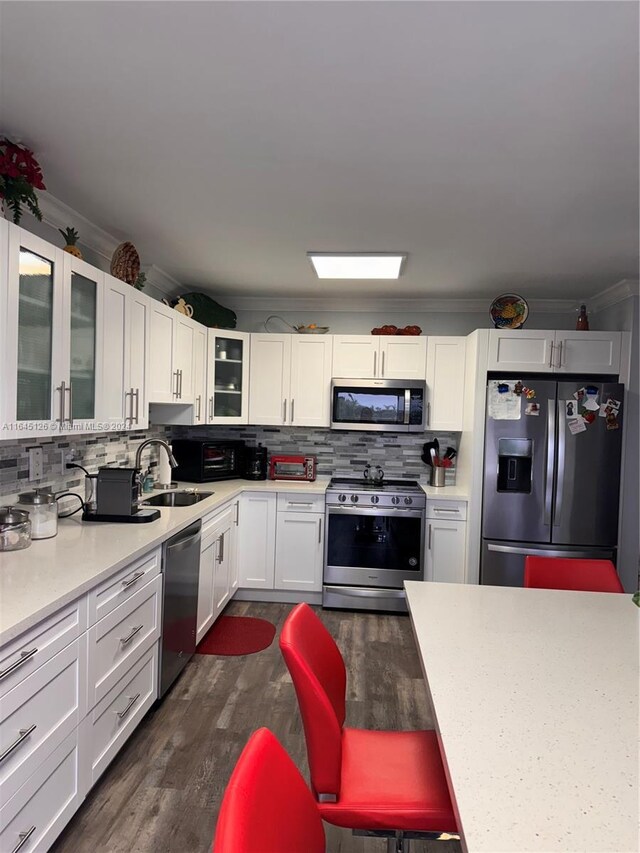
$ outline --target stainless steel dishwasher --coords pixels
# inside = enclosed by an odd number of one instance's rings
[[[199,520],[164,543],[162,558],[163,584],[163,604],[160,661],[159,698],[163,697],[195,652],[201,533],[201,521]]]

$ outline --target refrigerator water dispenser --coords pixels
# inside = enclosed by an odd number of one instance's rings
[[[499,438],[498,444],[497,492],[506,492],[531,493],[532,483],[532,472],[533,440],[524,438]]]

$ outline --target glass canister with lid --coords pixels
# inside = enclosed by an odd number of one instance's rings
[[[29,547],[31,543],[31,523],[29,519],[29,513],[11,506],[0,507],[0,551],[11,551],[23,549]]]
[[[28,512],[31,523],[31,538],[35,540],[51,538],[57,536],[58,520],[58,506],[54,494],[45,490],[36,489],[19,495],[17,508]]]

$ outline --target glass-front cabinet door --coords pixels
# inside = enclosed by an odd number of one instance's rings
[[[6,360],[3,366],[3,437],[23,437],[49,435],[92,429],[95,416],[97,339],[96,335],[100,296],[99,271],[46,242],[13,225],[9,225],[8,257],[5,300],[6,308],[5,347]]]
[[[208,391],[207,402],[207,423],[243,424],[248,422],[248,378],[250,335],[246,333],[223,330],[208,329],[208,353],[207,376]]]
[[[4,400],[4,417],[10,434],[20,438],[59,432],[65,416],[66,397],[60,341],[64,310],[64,253],[42,240],[15,226],[10,224],[6,297],[6,370],[3,370]]]

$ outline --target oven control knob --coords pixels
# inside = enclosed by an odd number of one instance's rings
[[[374,495],[372,496],[371,497],[371,503],[375,504],[379,503],[379,496],[375,495]]]
[[[404,503],[407,505],[411,505],[412,503],[413,502],[411,497],[405,497],[404,499]]]
[[[351,498],[351,502],[353,503],[357,503],[359,499],[358,495],[352,495]]]
[[[397,496],[393,496],[391,499],[392,504],[396,505],[400,503],[400,498]]]
[[[344,503],[346,500],[346,495],[342,494],[341,493],[338,497],[338,501],[342,503]]]

